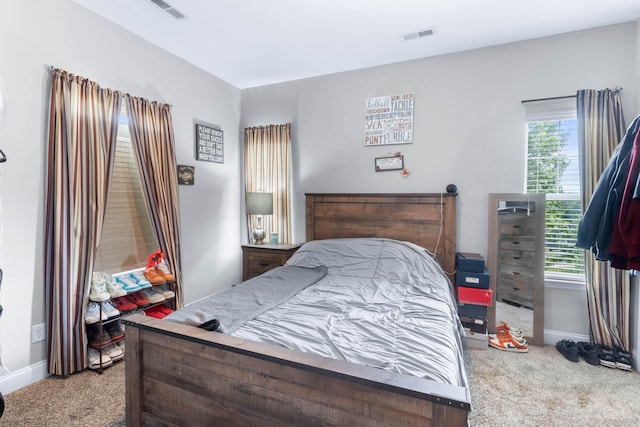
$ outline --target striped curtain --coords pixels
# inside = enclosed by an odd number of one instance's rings
[[[619,90],[581,90],[577,92],[577,113],[583,211],[588,206],[597,183],[616,147],[625,134],[625,126]],[[609,345],[618,345],[625,349],[629,350],[629,287],[630,281],[628,272],[611,268],[607,261],[597,261],[592,251],[585,251],[585,263],[588,307],[591,340],[595,343]]]
[[[84,314],[90,288],[95,251],[98,246],[106,207],[110,180],[115,153],[116,139],[121,96],[118,92],[100,88],[96,83],[58,69],[52,69],[49,118],[45,231],[45,277],[48,330],[48,372],[54,375],[68,375],[86,368],[86,338]]]
[[[244,158],[245,192],[270,192],[274,194],[273,214],[264,218],[263,225],[268,241],[270,232],[279,232],[279,243],[291,243],[292,239],[291,232],[291,151],[290,130],[291,124],[285,124],[245,128]],[[249,240],[251,243],[251,232],[256,225],[256,218],[252,215],[247,215]]]
[[[181,281],[181,246],[177,172],[174,137],[170,105],[151,102],[137,97],[127,96],[126,104],[128,109],[129,125],[132,146],[134,150],[150,217],[159,241],[161,251],[165,254],[165,260],[176,278],[176,304],[178,308],[182,307],[183,301]]]

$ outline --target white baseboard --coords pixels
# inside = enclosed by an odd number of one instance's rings
[[[0,378],[0,392],[5,395],[48,377],[47,361],[45,360],[21,369],[6,376]]]
[[[578,334],[574,333],[545,329],[544,332],[544,344],[555,345],[559,341],[563,339],[567,339],[572,340],[575,342],[590,342],[590,338],[589,335]]]

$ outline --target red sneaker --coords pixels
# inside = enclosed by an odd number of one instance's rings
[[[170,314],[174,312],[174,310],[164,305],[162,305],[157,307],[160,312],[166,315]]]
[[[120,312],[124,312],[136,309],[138,306],[127,299],[128,298],[124,296],[122,297],[118,297],[111,300],[113,304]]]
[[[164,318],[167,315],[158,310],[158,307],[154,307],[143,311],[147,316],[154,317],[160,319]]]
[[[140,293],[141,292],[137,292],[127,296],[125,297],[132,303],[139,307],[145,306],[149,304],[148,300],[143,297]]]

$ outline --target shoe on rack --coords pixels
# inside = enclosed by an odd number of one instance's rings
[[[145,289],[141,291],[140,292],[141,296],[147,300],[150,304],[153,304],[161,302],[165,300],[165,297],[160,293],[151,288],[147,289]]]
[[[123,352],[124,355],[125,351],[125,342],[126,341],[122,340],[115,343],[118,348]]]
[[[587,363],[597,366],[600,365],[600,361],[598,357],[598,352],[596,347],[590,343],[586,342],[578,342],[577,347],[578,355],[584,358]]]
[[[568,360],[575,362],[579,362],[578,351],[578,347],[576,343],[572,340],[561,340],[556,343],[556,349]]]
[[[94,301],[89,301],[86,308],[85,313],[85,323],[90,324],[96,323],[102,320],[107,320],[107,316],[105,312],[100,313],[100,308],[99,303],[93,302]]]
[[[152,268],[144,269],[143,273],[147,280],[153,285],[158,285],[165,284],[166,280],[159,274],[155,267]]]
[[[596,345],[598,357],[600,362],[600,365],[605,366],[611,368],[616,368],[616,360],[614,352],[612,348],[606,345],[602,344],[598,344]]]
[[[168,315],[174,312],[174,310],[170,308],[165,305],[161,305],[156,308],[160,311],[160,312],[166,315]]]
[[[500,350],[504,351],[517,352],[523,353],[528,352],[528,346],[525,341],[524,343],[507,334],[503,334],[501,335],[497,335],[489,339],[488,343],[490,347]]]
[[[164,262],[160,262],[162,263],[157,264],[156,269],[159,275],[163,277],[167,282],[173,282],[175,281],[175,277]]]
[[[124,357],[124,352],[114,343],[108,345],[102,349],[103,354],[105,354],[114,362],[116,362],[123,359]]]
[[[122,297],[115,298],[111,301],[114,305],[121,313],[137,309],[138,306],[130,301],[129,300],[126,296]]]
[[[149,301],[142,296],[140,292],[136,292],[126,297],[131,303],[136,304],[137,307],[141,307],[145,306],[149,304]]]
[[[137,282],[127,275],[121,275],[116,277],[116,280],[120,282],[121,283],[123,288],[127,293],[128,294],[139,291],[142,288]]]
[[[123,338],[125,335],[123,327],[120,321],[117,321],[106,325],[105,328],[113,341]]]
[[[110,300],[108,300],[100,303],[102,307],[102,312],[106,314],[107,318],[111,318],[119,316],[121,314],[119,310],[114,306]]]
[[[632,357],[630,353],[618,346],[614,346],[614,353],[616,368],[627,371],[632,371]]]
[[[114,363],[109,356],[104,353],[100,354],[98,350],[91,348],[87,348],[88,369],[96,369],[105,368],[110,366]]]
[[[163,285],[159,285],[154,288],[156,291],[160,293],[167,299],[175,297],[175,292],[170,289],[170,285],[165,284]]]
[[[100,329],[101,328],[93,326],[88,331],[89,344],[93,347],[100,347],[111,343],[112,339],[108,332],[107,332],[106,328],[102,328],[101,332]]]
[[[148,288],[150,288],[152,285],[146,278],[142,270],[139,270],[129,273],[129,277],[135,281],[141,289]]]
[[[95,272],[92,275],[89,299],[96,302],[100,302],[105,301],[111,298],[109,294],[106,289],[106,282],[101,274],[103,273]]]
[[[123,287],[122,283],[118,281],[113,279],[112,275],[106,275],[106,289],[110,296],[110,298],[115,298],[123,296],[127,294],[127,291]]]
[[[152,317],[160,319],[162,319],[167,316],[166,315],[156,307],[151,308],[144,311],[146,315]]]

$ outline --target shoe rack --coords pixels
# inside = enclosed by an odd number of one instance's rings
[[[101,301],[90,300],[99,305],[98,321],[93,323],[86,323],[86,318],[85,320],[88,342],[88,346],[98,351],[99,357],[98,368],[90,368],[101,374],[114,363],[124,360],[124,351],[126,350],[123,345],[125,336],[124,328],[121,322],[122,319],[133,314],[140,313],[145,314],[150,311],[165,307],[174,310],[176,309],[175,290],[176,283],[175,280],[162,283],[152,283],[153,286],[130,292],[123,296],[114,297]],[[136,304],[132,302],[136,307],[126,311],[118,309],[118,305],[112,301],[121,298],[128,298],[146,289],[156,289],[161,285],[165,286],[175,295],[171,297],[166,297],[161,301],[143,304]],[[123,352],[122,356],[113,362],[108,360],[106,363],[103,359],[105,352],[105,347],[114,344]],[[118,315],[109,318],[105,318],[103,306],[108,300],[119,311]],[[108,330],[116,328],[122,332],[121,336],[112,339]],[[107,336],[111,337],[107,343],[103,338]],[[97,335],[96,340],[92,338]]]

